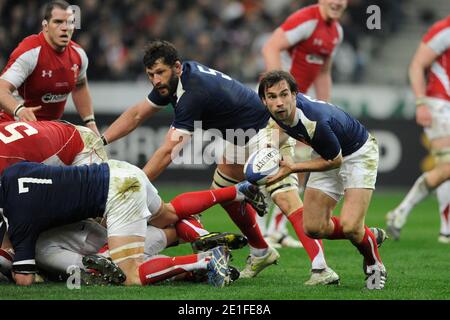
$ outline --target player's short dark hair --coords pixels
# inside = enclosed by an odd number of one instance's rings
[[[146,68],[150,68],[154,65],[157,60],[162,58],[162,62],[167,65],[172,66],[174,65],[176,61],[182,61],[179,55],[177,50],[173,44],[167,41],[163,40],[156,40],[150,42],[146,47],[144,52],[143,63]]]
[[[69,3],[63,0],[55,0],[45,4],[43,12],[43,19],[49,21],[50,21],[52,14],[53,9],[56,8],[57,8],[65,10],[71,5]]]
[[[265,91],[277,83],[284,80],[286,81],[288,85],[291,92],[296,93],[298,92],[298,88],[297,84],[295,80],[291,74],[285,71],[279,70],[270,71],[265,73],[262,77],[258,89],[258,95],[262,100],[265,96]]]

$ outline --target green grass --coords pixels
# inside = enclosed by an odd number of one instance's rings
[[[439,217],[437,211],[437,203],[434,197],[430,197],[414,210],[402,234],[401,242],[387,241],[381,249],[381,255],[389,274],[388,281],[385,289],[381,291],[368,291],[364,289],[364,277],[362,271],[362,258],[354,247],[347,241],[324,241],[327,262],[341,276],[341,285],[325,287],[306,287],[302,284],[309,278],[310,263],[304,249],[280,249],[281,257],[278,265],[265,269],[257,278],[239,280],[228,287],[221,289],[211,287],[206,284],[198,284],[178,282],[146,287],[83,287],[79,290],[68,290],[64,284],[43,284],[25,288],[19,288],[12,285],[0,285],[0,299],[148,299],[152,300],[221,299],[229,300],[292,299],[355,299],[359,300],[374,299],[450,299],[447,273],[450,268],[450,246],[437,243],[439,228]],[[397,192],[381,192],[377,191],[373,199],[366,222],[370,226],[384,226],[384,214],[401,200],[403,193]],[[203,216],[204,225],[211,231],[238,231],[226,214],[220,207],[209,209]],[[244,265],[248,249],[234,251],[232,264],[241,269]],[[170,255],[182,255],[192,253],[188,244],[168,249],[163,253]],[[183,191],[181,188],[160,188],[161,195],[166,200]]]

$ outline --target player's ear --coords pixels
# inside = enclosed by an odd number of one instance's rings
[[[180,61],[178,59],[176,62],[175,60],[174,67],[177,72],[177,73],[181,73],[182,67],[182,65]]]
[[[42,27],[44,28],[48,27],[48,23],[46,19],[45,18],[42,22]]]

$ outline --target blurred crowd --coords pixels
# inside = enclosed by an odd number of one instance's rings
[[[145,77],[142,64],[142,53],[147,40],[156,38],[169,40],[175,44],[185,60],[192,59],[224,72],[244,82],[255,82],[264,68],[260,50],[268,35],[293,12],[300,8],[318,2],[312,0],[148,0],[83,0],[69,2],[81,8],[81,29],[75,31],[74,40],[80,44],[86,51],[90,61],[88,75],[91,80],[105,80],[109,81],[126,80],[134,81]],[[344,29],[344,42],[339,51],[333,72],[336,81],[351,82],[363,82],[364,68],[368,55],[376,54],[376,50],[366,50],[361,45],[366,37],[375,37],[381,41],[386,35],[397,31],[401,24],[403,0],[349,0],[349,4],[341,23]],[[0,68],[4,67],[11,52],[24,37],[41,31],[41,6],[47,1],[24,1],[0,0]],[[369,4],[378,4],[383,14],[383,29],[379,32],[367,29],[366,22],[367,16],[366,9]]]

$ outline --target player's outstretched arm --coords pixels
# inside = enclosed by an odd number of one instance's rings
[[[190,140],[191,134],[186,131],[177,129],[172,127],[169,130],[162,145],[160,146],[152,156],[143,169],[150,181],[152,181],[158,177],[167,167],[178,154],[182,147]]]
[[[72,92],[72,97],[75,107],[86,126],[92,130],[98,135],[101,136],[96,125],[92,101],[87,80],[87,77],[78,82]]]
[[[157,112],[161,110],[161,108],[154,107],[148,99],[146,99],[139,102],[133,106],[128,109],[123,113],[110,125],[104,133],[103,136],[108,144],[123,137],[127,135],[140,125],[143,121],[153,116]]]

